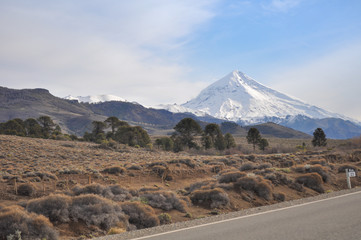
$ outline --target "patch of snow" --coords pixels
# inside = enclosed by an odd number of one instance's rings
[[[71,100],[76,100],[79,102],[92,103],[96,103],[112,101],[118,101],[127,102],[126,100],[120,97],[113,95],[105,95],[106,94],[102,95],[84,96],[79,96],[75,97],[70,95],[65,97],[64,99]]]

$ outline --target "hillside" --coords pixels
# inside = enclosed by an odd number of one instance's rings
[[[224,121],[207,115],[203,116],[197,116],[190,113],[175,113],[162,109],[145,108],[144,106],[137,104],[128,102],[114,101],[95,103],[80,103],[76,100],[67,100],[53,96],[48,90],[42,89],[30,89],[18,90],[0,87],[0,121],[3,122],[16,118],[26,119],[29,118],[36,118],[42,115],[50,116],[65,132],[79,135],[83,135],[85,131],[91,131],[92,126],[91,122],[95,120],[102,121],[111,115],[135,125],[139,125],[145,128],[150,134],[159,135],[169,134],[177,123],[182,119],[187,117],[191,117],[198,121],[203,127],[209,122],[221,124]],[[265,134],[269,136],[273,136],[272,129],[274,129],[275,133],[274,137],[307,138],[307,137],[294,130],[290,129],[282,128],[283,133],[280,133],[280,126],[274,125],[266,130]]]
[[[50,116],[65,132],[80,134],[90,129],[90,125],[93,120],[104,120],[106,117],[94,113],[90,109],[76,101],[65,100],[54,96],[46,89],[28,89],[18,90],[0,87],[0,121],[4,122],[16,118],[24,119],[29,118],[36,118],[42,115]]]
[[[60,233],[60,239],[70,239],[89,238],[106,235],[112,230],[121,232],[150,227],[175,222],[184,221],[287,201],[339,190],[347,188],[344,169],[346,166],[359,170],[361,166],[361,152],[356,150],[349,152],[300,152],[292,154],[253,154],[249,155],[235,154],[224,156],[194,155],[185,152],[177,153],[141,149],[120,145],[113,149],[104,149],[94,143],[37,139],[0,135],[0,158],[2,163],[0,179],[0,217],[6,217],[8,226],[0,232],[1,239],[18,229],[27,235],[26,227],[37,224],[43,227],[35,228],[28,239],[34,239],[42,234],[45,239],[57,239],[56,235]],[[351,178],[353,187],[361,186],[361,177]],[[46,220],[40,221],[38,215],[28,213],[33,212],[44,215]],[[22,224],[16,225],[21,217],[28,219]],[[7,211],[17,214],[5,215]]]

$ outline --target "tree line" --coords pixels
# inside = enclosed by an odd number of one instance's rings
[[[109,117],[104,121],[93,121],[92,123],[93,127],[92,132],[85,132],[83,138],[85,141],[89,141],[93,142],[100,143],[111,140],[115,141],[119,143],[126,144],[130,146],[134,146],[145,147],[152,142],[147,132],[142,127],[138,126],[130,126],[127,122],[119,120],[117,117],[111,116],[113,117]]]
[[[0,134],[13,135],[21,136],[25,137],[44,138],[48,139],[49,138],[54,139],[65,136],[62,133],[59,125],[54,123],[52,119],[48,116],[41,116],[37,118],[29,118],[25,120],[19,119],[21,118],[16,118],[0,124]],[[67,135],[69,139],[75,136]]]
[[[59,125],[55,123],[49,116],[41,116],[37,118],[29,118],[25,120],[16,118],[0,124],[0,134],[14,135],[28,137],[57,139],[62,140],[81,140],[99,143],[106,141],[113,141],[131,146],[147,147],[151,144],[151,140],[146,130],[139,126],[130,126],[127,122],[119,120],[116,116],[109,117],[104,121],[92,121],[92,132],[85,132],[82,139],[74,135],[63,134]],[[155,143],[157,147],[166,151],[172,151],[177,152],[189,149],[215,149],[221,151],[236,147],[235,138],[229,133],[223,134],[218,124],[211,123],[206,125],[203,130],[198,122],[191,118],[184,118],[174,126],[175,132],[169,137],[163,137],[155,139]],[[267,139],[263,138],[257,128],[250,128],[246,137],[248,143],[253,145],[254,151],[257,145],[260,150],[265,150],[269,145]],[[327,145],[327,141],[326,136],[322,128],[317,128],[313,134],[312,145],[321,147]]]
[[[174,128],[175,132],[173,133],[171,137],[164,137],[156,139],[155,144],[160,148],[167,151],[172,151],[177,152],[182,151],[186,149],[195,149],[199,150],[202,146],[206,150],[210,149],[223,150],[232,148],[236,146],[234,138],[229,132],[223,135],[218,124],[211,123],[205,126],[204,131],[201,127],[194,119],[190,118],[183,118]]]

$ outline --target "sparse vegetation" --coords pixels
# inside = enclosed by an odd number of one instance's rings
[[[0,239],[6,239],[6,237],[13,234],[17,231],[21,233],[21,238],[26,240],[27,239],[34,239],[38,238],[43,239],[54,240],[58,239],[58,233],[54,230],[53,226],[46,217],[33,213],[29,213],[25,211],[22,207],[18,206],[13,206],[9,207],[6,207],[0,210]]]
[[[198,204],[203,205],[209,208],[215,208],[224,207],[228,205],[230,201],[228,195],[224,190],[219,188],[214,188],[216,189],[201,190],[197,190],[195,191],[191,194],[190,199],[192,200],[193,204]]]
[[[344,169],[349,167],[359,171],[361,155],[359,150],[337,148],[336,140],[327,140],[331,147],[336,146],[334,150],[316,148],[305,152],[280,153],[270,154],[271,146],[262,154],[252,152],[252,146],[246,144],[246,138],[236,138],[238,148],[230,155],[222,155],[221,151],[209,149],[213,154],[209,154],[204,150],[188,150],[177,153],[157,149],[153,151],[143,148],[136,148],[116,142],[116,147],[99,148],[99,144],[90,142],[66,141],[56,141],[37,138],[27,138],[5,135],[0,135],[0,157],[1,161],[0,180],[1,193],[0,212],[8,206],[20,209],[23,215],[39,216],[47,221],[48,231],[59,232],[61,239],[76,238],[89,238],[179,221],[204,217],[214,214],[225,213],[240,209],[316,195],[325,191],[336,191],[346,187]],[[271,144],[282,146],[282,140],[290,149],[303,143],[299,140],[288,140],[272,139]],[[352,186],[360,186],[361,182],[360,177],[352,178]],[[106,138],[112,136],[111,126],[107,124]],[[202,136],[196,136],[193,140],[200,145]],[[20,229],[22,238],[26,240],[26,231]],[[29,185],[33,187],[36,191],[30,195]],[[172,180],[166,181],[165,176],[171,176]],[[12,228],[10,234],[14,234],[17,229]],[[243,149],[248,153],[237,152]],[[110,138],[104,141],[115,141]],[[8,218],[12,221],[18,221],[13,218]]]

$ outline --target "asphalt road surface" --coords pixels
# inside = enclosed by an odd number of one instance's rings
[[[279,209],[269,211],[208,224],[173,231],[134,239],[159,240],[258,240],[361,240],[361,192],[355,192],[349,194]]]

